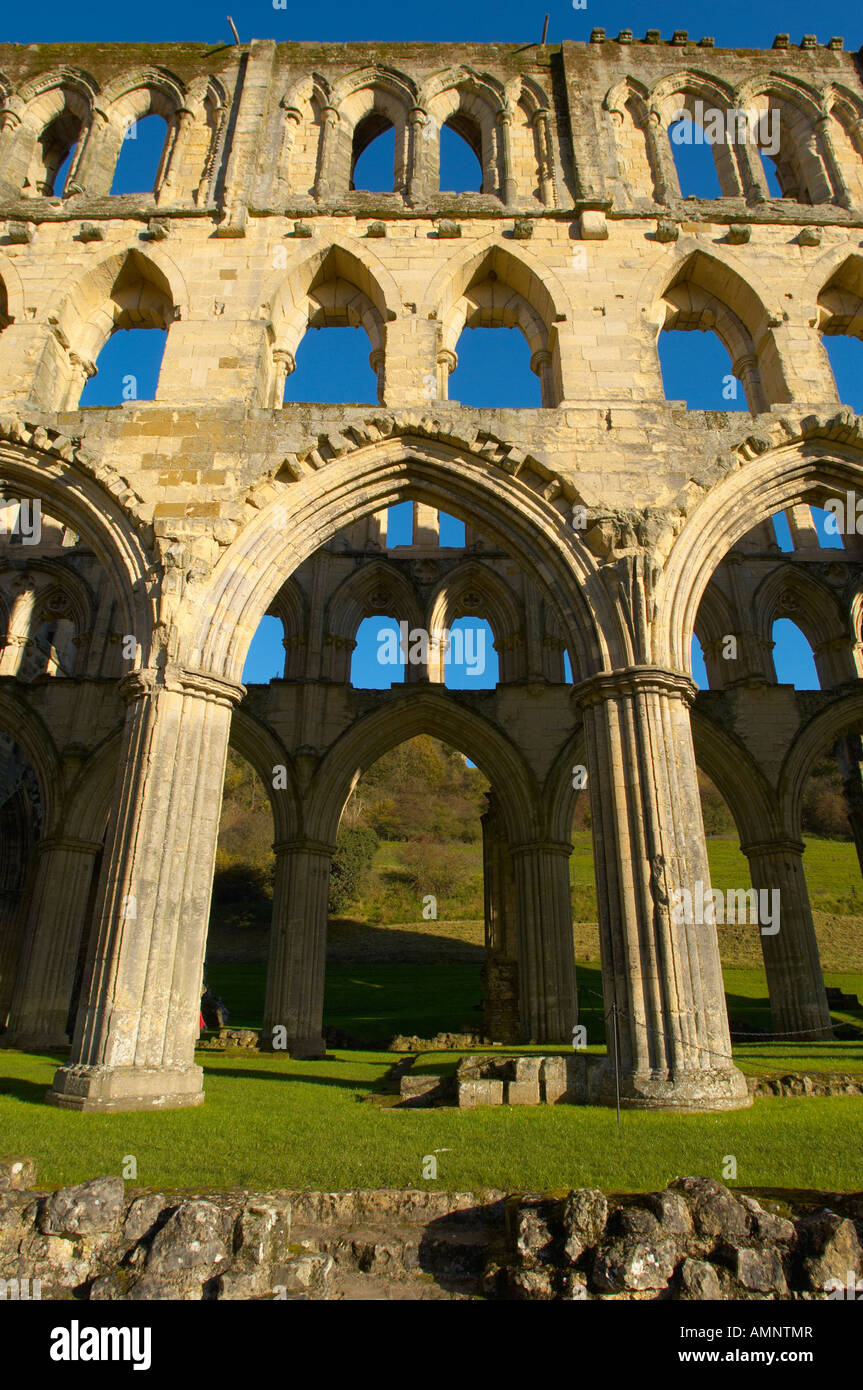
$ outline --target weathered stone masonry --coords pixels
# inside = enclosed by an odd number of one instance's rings
[[[505,1040],[567,1041],[577,1017],[567,881],[576,763],[589,769],[606,1005],[619,1009],[624,1104],[677,1107],[746,1105],[746,1083],[733,1066],[714,928],[675,923],[674,893],[709,878],[695,773],[696,758],[727,796],[756,885],[782,889],[782,930],[762,938],[776,1031],[826,1038],[830,1024],[802,865],[800,794],[815,760],[837,746],[861,849],[860,541],[822,551],[809,506],[863,486],[861,426],[839,400],[821,336],[860,333],[863,304],[863,92],[857,60],[840,43],[719,52],[706,41],[607,39],[597,30],[591,43],[547,47],[403,45],[61,45],[0,48],[0,478],[5,499],[40,498],[45,520],[38,547],[7,535],[0,550],[3,833],[0,1006],[9,1041],[31,1047],[74,1043],[49,1099],[77,1110],[197,1104],[203,1096],[193,1053],[224,762],[230,740],[271,786],[273,767],[286,767],[287,788],[272,791],[278,865],[265,1027],[285,1026],[295,1056],[320,1052],[328,862],[343,804],[361,771],[403,738],[429,731],[461,747],[493,783],[485,834],[488,1030]],[[497,689],[469,694],[444,688],[440,641],[392,692],[356,691],[347,682],[357,626],[379,612],[426,627],[435,639],[461,614],[489,617],[502,669]],[[667,130],[677,111],[707,107],[779,115],[781,199],[771,197],[757,145],[742,139],[717,147],[719,199],[682,199]],[[475,410],[447,398],[461,329],[501,324],[523,332],[543,394],[540,410]],[[378,382],[378,406],[282,406],[283,386],[305,331],[333,324],[363,329]],[[714,330],[727,347],[750,414],[688,411],[664,398],[655,342],[663,328]],[[134,325],[169,330],[155,401],[80,410],[79,396],[110,333]],[[168,135],[152,196],[108,193],[125,126],[152,111],[166,117]],[[821,692],[777,686],[770,637],[774,617],[792,614],[814,645]],[[248,645],[267,612],[285,627],[285,680],[245,691],[240,681]],[[475,148],[483,170],[481,193],[439,192],[439,128],[447,122]],[[392,194],[352,190],[353,162],[386,125],[397,132]],[[388,552],[381,525],[387,507],[414,500],[414,544]],[[697,695],[689,674],[692,630],[703,643],[712,689]],[[439,546],[438,511],[465,518],[464,550]],[[796,550],[780,554],[768,518],[785,510]],[[73,165],[60,195],[54,176],[73,145]]]

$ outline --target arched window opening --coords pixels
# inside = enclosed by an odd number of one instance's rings
[[[440,511],[439,516],[439,534],[441,547],[463,549],[466,544],[466,527],[464,522],[456,517]]]
[[[406,678],[406,661],[424,665],[420,638],[415,636],[407,623],[399,624],[394,618],[383,615],[374,615],[363,619],[356,632],[356,644],[351,659],[350,684],[358,689],[388,689],[397,684],[402,684]],[[419,658],[419,663],[414,661],[414,657]]]
[[[563,657],[564,677],[567,684],[573,684],[573,675],[571,658],[568,650],[564,650]]]
[[[771,520],[775,533],[777,544],[783,553],[793,552],[795,547],[791,534],[789,522],[785,512],[780,512],[772,515]]]
[[[845,548],[842,533],[839,529],[835,515],[825,509],[814,505],[810,505],[811,514],[821,548],[841,550]]]
[[[769,193],[772,198],[780,199],[784,197],[783,188],[776,159],[762,150],[759,153],[763,170]]]
[[[88,378],[80,399],[80,406],[111,406],[133,401],[151,401],[155,398],[168,331],[154,327],[125,329],[121,327],[114,331],[105,344],[96,361],[97,374]]]
[[[414,505],[410,500],[390,507],[387,512],[387,520],[386,543],[388,549],[403,546],[411,546],[413,541]]]
[[[713,199],[722,196],[723,192],[717,167],[717,157],[710,133],[687,114],[670,125],[668,132],[680,186],[681,196],[703,199]]]
[[[77,158],[79,142],[77,139],[71,147],[54,175],[52,192],[56,195],[64,194],[70,170]]]
[[[456,114],[440,128],[440,168],[439,187],[441,191],[454,192],[481,192],[483,179],[481,134],[473,122]]]
[[[161,115],[154,111],[140,119],[131,122],[125,129],[120,152],[115,168],[110,191],[112,195],[137,193],[148,194],[155,191],[162,165],[168,130],[167,123]]]
[[[66,109],[53,119],[44,129],[37,143],[36,166],[29,181],[37,193],[47,196],[59,195],[63,192],[70,167],[73,161],[82,133],[82,121],[71,111]]]
[[[657,343],[665,395],[668,400],[684,400],[688,409],[735,411],[745,411],[749,409],[742,382],[734,375],[730,355],[715,332],[702,330],[695,333],[681,329],[662,330]]]
[[[377,404],[378,400],[378,379],[369,362],[369,340],[365,332],[354,327],[317,325],[313,323],[298,346],[296,354],[296,369],[286,377],[283,403]]]
[[[359,123],[354,133],[352,155],[351,190],[381,192],[394,192],[395,144],[395,129],[390,119],[381,112],[372,113]]]
[[[499,666],[498,655],[494,647],[494,635],[488,622],[476,616],[463,616],[450,623],[444,659],[444,685],[450,689],[492,689],[497,686],[499,678]]]
[[[840,400],[857,413],[863,413],[863,342],[859,336],[824,333],[822,341],[827,352]]]
[[[8,294],[5,283],[0,277],[0,333],[12,322],[12,318],[9,313]]]
[[[280,679],[284,676],[285,662],[284,630],[282,620],[271,614],[267,614],[261,621],[249,648],[243,671],[242,681],[244,685],[269,683],[272,679]]]
[[[466,328],[458,341],[456,353],[458,365],[450,376],[450,399],[454,396],[461,404],[482,408],[538,408],[543,405],[541,380],[531,369],[530,347],[521,333],[508,328]]]
[[[709,689],[709,681],[702,644],[697,636],[693,633],[691,648],[692,678],[699,689]]]
[[[788,618],[778,618],[772,626],[773,658],[778,684],[789,684],[800,690],[819,690],[820,684],[811,646],[800,628]]]

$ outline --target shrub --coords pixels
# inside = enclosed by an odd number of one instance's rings
[[[379,842],[374,831],[366,827],[341,827],[338,833],[337,848],[332,861],[328,905],[330,914],[342,913],[347,906],[359,896],[364,876],[373,861]]]

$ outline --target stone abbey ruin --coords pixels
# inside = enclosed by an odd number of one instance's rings
[[[840,401],[822,336],[863,336],[863,84],[856,56],[809,39],[763,51],[717,51],[710,40],[595,32],[590,42],[546,46],[405,44],[83,45],[0,46],[0,449],[4,526],[0,537],[2,818],[0,1008],[7,1044],[34,1049],[73,1044],[48,1100],[75,1110],[186,1106],[204,1099],[193,1051],[228,743],[253,764],[271,793],[277,866],[263,1039],[281,1028],[293,1056],[320,1055],[329,868],[341,812],[358,776],[388,749],[421,732],[447,740],[482,768],[492,787],[484,823],[487,1034],[506,1042],[569,1043],[578,1018],[568,873],[575,800],[591,798],[605,1005],[617,1014],[623,1104],[657,1108],[732,1108],[750,1101],[732,1058],[715,923],[676,910],[710,883],[695,765],[712,777],[732,811],[755,889],[780,892],[781,928],[761,934],[774,1030],[797,1039],[832,1035],[802,862],[801,793],[815,761],[832,751],[841,762],[853,832],[862,853],[863,552],[852,524],[840,549],[824,549],[811,508],[863,496],[863,424]],[[500,325],[522,332],[543,391],[541,409],[472,409],[447,398],[461,330]],[[378,405],[288,405],[282,397],[303,334],[332,324],[364,330],[378,383]],[[663,329],[714,331],[727,350],[749,412],[690,411],[664,395],[656,342]],[[154,401],[80,409],[81,392],[109,335],[129,326],[169,330]],[[429,633],[428,660],[389,691],[352,688],[349,662],[360,622],[382,613]],[[443,633],[462,615],[489,621],[501,666],[496,689],[459,692],[443,685]],[[669,130],[676,118],[722,112],[730,135],[712,146],[721,197],[682,197]],[[152,195],[109,194],[128,123],[161,114],[169,131]],[[790,614],[811,643],[822,689],[804,692],[776,683],[772,621]],[[249,642],[268,613],[284,625],[285,678],[247,689],[240,683]],[[470,144],[482,165],[481,192],[439,190],[439,136],[445,124]],[[395,128],[393,192],[354,190],[353,166],[370,140]],[[384,514],[404,499],[414,503],[413,543],[387,549]],[[465,520],[464,548],[440,545],[439,512]],[[711,688],[698,692],[690,674],[693,631],[703,646]],[[594,1096],[614,1104],[614,1070],[595,1058]],[[770,518],[785,513],[794,550],[780,550]]]

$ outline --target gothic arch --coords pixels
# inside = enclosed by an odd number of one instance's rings
[[[809,416],[797,429],[797,439],[790,423],[777,420],[773,425],[774,440],[750,436],[737,450],[737,465],[692,508],[674,542],[656,590],[656,613],[663,615],[654,632],[654,660],[678,670],[689,672],[691,636],[702,595],[717,565],[734,544],[757,524],[800,500],[817,503],[847,487],[863,488],[863,441],[860,437],[860,423],[847,411],[828,421]]]
[[[2,419],[0,423],[0,477],[20,495],[39,499],[47,512],[85,538],[99,559],[117,601],[125,631],[136,634],[146,663],[155,629],[155,599],[150,596],[149,588],[154,558],[135,512],[136,496],[108,465],[95,465],[71,441],[17,421]]]
[[[568,296],[556,275],[525,249],[511,250],[491,235],[463,248],[441,267],[428,287],[420,317],[437,319],[441,326],[441,346],[453,361],[459,336],[465,327],[517,327],[531,350],[531,367],[541,379],[543,406],[554,406],[562,397],[561,369],[557,325],[571,317]]]
[[[815,714],[799,731],[784,760],[778,783],[778,797],[786,833],[796,840],[801,840],[802,801],[806,783],[816,762],[829,750],[842,735],[851,732],[863,732],[863,694],[855,691],[832,701],[828,707]]]
[[[847,246],[835,249],[830,258],[833,264],[817,292],[817,304],[813,319],[822,335],[844,335],[863,339],[863,256],[858,252],[848,253]],[[809,276],[810,286],[813,277]]]
[[[303,801],[297,781],[294,762],[272,730],[259,721],[252,712],[241,703],[233,710],[229,743],[252,766],[266,789],[274,824],[274,843],[294,840],[302,831]],[[286,787],[278,789],[273,787],[274,769],[285,768]]]
[[[267,314],[272,327],[274,349],[286,361],[288,375],[292,371],[296,349],[309,327],[331,324],[362,327],[366,333],[373,353],[383,348],[385,325],[402,316],[401,295],[392,275],[374,254],[358,243],[346,238],[339,238],[317,248],[274,281],[265,295]]]
[[[699,246],[684,252],[666,281],[655,313],[663,332],[676,329],[714,331],[730,357],[733,372],[743,383],[750,410],[753,414],[761,413],[769,404],[789,401],[791,396],[771,341],[770,328],[781,320],[769,313],[766,304],[745,274],[734,265],[733,258],[718,255]]]
[[[500,544],[542,588],[555,587],[573,663],[583,674],[597,667],[609,652],[621,651],[624,640],[615,610],[601,588],[596,590],[593,613],[583,599],[583,586],[596,571],[595,563],[564,517],[545,497],[501,469],[490,470],[489,459],[452,445],[415,436],[407,427],[404,433],[359,447],[318,472],[304,473],[295,482],[276,491],[220,558],[209,584],[200,586],[197,614],[188,633],[189,663],[233,678],[241,672],[246,650],[259,622],[287,575],[337,532],[366,514],[384,509],[408,496],[470,521],[484,535]]]
[[[691,725],[697,764],[715,784],[731,812],[741,844],[745,845],[782,838],[782,823],[777,796],[744,744],[701,711],[697,700],[691,711]]]
[[[400,569],[388,559],[380,557],[362,565],[348,575],[333,595],[328,605],[327,620],[328,632],[347,642],[354,642],[359,624],[367,617],[383,613],[400,621],[405,620],[411,628],[421,626],[422,616],[413,587]]]
[[[847,640],[850,648],[851,638],[847,619],[843,614],[835,593],[812,575],[789,563],[774,567],[757,589],[752,602],[753,627],[757,637],[766,643],[770,643],[773,623],[777,618],[790,617],[803,633],[815,654],[821,644]],[[854,673],[849,671],[846,678],[853,678]]]
[[[445,655],[441,635],[461,615],[458,610],[464,605],[466,595],[475,590],[479,604],[468,602],[468,607],[476,609],[476,615],[485,619],[491,627],[495,644],[501,654],[500,681],[505,682],[523,673],[508,670],[507,640],[521,637],[524,619],[520,605],[511,589],[495,571],[480,561],[469,558],[447,573],[429,601],[427,623],[430,651],[429,677],[434,682],[443,683]]]
[[[362,773],[388,751],[414,736],[430,733],[464,752],[492,782],[506,789],[501,804],[511,845],[531,841],[542,834],[542,812],[539,791],[533,773],[518,750],[496,726],[442,691],[424,690],[399,697],[358,721],[334,743],[314,773],[307,792],[305,834],[319,842],[335,844],[337,827],[345,802]]]
[[[134,246],[119,249],[83,275],[72,276],[60,290],[58,308],[48,319],[59,345],[67,355],[65,380],[52,373],[50,385],[44,387],[56,394],[62,392],[64,399],[57,403],[68,409],[75,408],[87,377],[93,374],[99,353],[113,332],[122,328],[153,327],[166,329],[188,309],[188,292],[181,272],[171,259],[157,249],[143,251]]]

